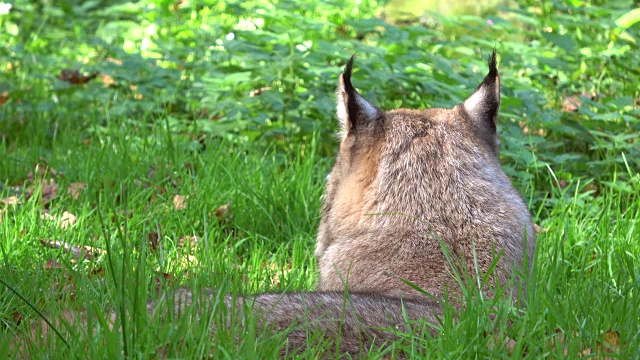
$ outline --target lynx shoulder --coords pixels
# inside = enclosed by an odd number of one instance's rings
[[[443,246],[473,273],[476,266],[485,273],[499,254],[500,269],[496,278],[504,284],[512,277],[514,268],[521,268],[526,254],[530,265],[534,250],[534,235],[528,209],[499,164],[499,140],[496,132],[500,97],[500,83],[494,51],[489,61],[489,72],[479,86],[465,101],[451,109],[408,110],[403,108],[384,112],[360,96],[351,83],[353,59],[349,61],[340,79],[337,94],[337,112],[341,127],[339,154],[327,182],[316,251],[319,268],[319,291],[342,290],[346,280],[349,290],[381,293],[390,296],[418,296],[417,292],[400,280],[407,280],[436,296],[441,296],[451,277]]]

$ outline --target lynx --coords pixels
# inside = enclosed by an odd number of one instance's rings
[[[467,99],[451,109],[434,108],[425,110],[399,109],[384,111],[365,100],[352,85],[353,56],[340,77],[337,92],[337,114],[340,124],[340,146],[335,164],[327,180],[315,253],[319,270],[319,282],[316,292],[250,295],[234,298],[226,295],[225,302],[229,309],[253,309],[262,327],[271,331],[288,330],[287,342],[282,348],[282,355],[295,353],[307,346],[308,334],[318,331],[324,339],[335,341],[338,352],[355,356],[394,339],[394,331],[406,329],[406,321],[425,319],[433,324],[442,310],[437,300],[424,294],[424,290],[437,298],[456,293],[451,272],[486,273],[495,261],[499,265],[493,276],[493,283],[508,287],[507,295],[514,299],[524,289],[517,277],[519,273],[528,273],[534,252],[535,240],[529,211],[499,164],[499,142],[496,130],[500,100],[500,84],[495,52],[489,57],[489,71],[483,81]],[[190,305],[206,310],[216,296],[214,291],[206,290],[197,294],[185,287],[173,294],[176,313]],[[157,308],[158,300],[147,305],[150,312]],[[419,291],[406,283],[411,283],[423,290]],[[224,324],[211,324],[215,328]]]
[[[499,164],[499,141],[496,131],[500,98],[500,83],[494,51],[489,60],[489,72],[479,86],[465,101],[451,109],[408,110],[402,109],[383,111],[365,100],[352,85],[353,56],[348,62],[337,89],[337,113],[341,128],[339,153],[327,181],[315,254],[320,272],[317,292],[255,295],[237,299],[236,307],[247,301],[261,317],[261,323],[271,329],[287,329],[298,323],[288,334],[288,343],[281,349],[284,355],[306,346],[308,330],[321,331],[324,337],[339,341],[339,352],[357,356],[361,351],[394,339],[392,332],[384,329],[405,329],[406,320],[426,319],[434,324],[441,311],[437,301],[408,285],[407,281],[440,299],[448,288],[455,295],[451,271],[487,272],[495,260],[499,266],[493,282],[510,287],[508,295],[515,299],[519,290],[524,292],[516,273],[527,273],[524,263],[531,266],[535,242],[530,213]],[[190,303],[192,294],[184,288],[177,296],[181,303]],[[448,251],[458,262],[448,261],[444,251]]]

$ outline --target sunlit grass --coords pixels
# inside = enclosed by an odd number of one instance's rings
[[[49,203],[49,214],[59,215],[65,210],[78,216],[75,225],[63,230],[57,221],[42,219],[45,209],[36,196],[16,206],[6,206],[0,226],[2,279],[53,321],[65,311],[78,312],[86,308],[97,336],[89,334],[86,326],[57,326],[70,346],[70,350],[49,331],[47,346],[35,342],[29,350],[33,357],[63,358],[71,354],[89,354],[93,357],[129,355],[183,357],[205,356],[211,352],[216,357],[277,355],[283,340],[282,335],[266,336],[249,325],[254,321],[245,319],[245,327],[218,328],[212,338],[209,322],[188,313],[174,318],[148,317],[145,306],[148,300],[184,284],[195,289],[214,288],[218,294],[312,290],[316,279],[315,264],[312,256],[322,188],[329,161],[315,158],[312,151],[283,155],[211,141],[202,152],[179,148],[181,138],[175,135],[173,149],[158,141],[141,146],[127,142],[127,132],[115,127],[103,139],[80,146],[57,141],[48,159],[49,167],[57,170],[58,196]],[[568,355],[577,355],[589,348],[595,349],[603,334],[610,329],[620,333],[624,352],[631,355],[640,343],[638,335],[640,230],[638,199],[613,187],[603,188],[597,196],[582,185],[572,194],[554,184],[550,216],[536,220],[540,225],[536,262],[529,286],[526,312],[511,308],[508,301],[482,299],[472,285],[468,290],[469,305],[458,313],[451,307],[437,326],[442,335],[432,340],[426,324],[417,324],[390,347],[380,349],[381,354],[405,353],[430,357],[465,357],[471,354],[494,357],[563,356],[564,347],[551,347],[551,338],[565,332]],[[0,312],[4,335],[19,334],[28,329],[28,320],[38,318],[33,310],[4,285],[0,289]],[[42,246],[41,239],[57,240],[76,245],[87,245],[109,251],[89,260],[76,260],[67,252]],[[18,190],[27,172],[23,171],[8,179],[2,197],[8,196],[9,189]],[[88,185],[76,200],[64,190],[67,183],[84,181]],[[116,331],[105,330],[107,308],[119,314]],[[515,348],[497,347],[493,333],[515,340]],[[185,209],[176,209],[173,200],[176,194],[187,196]],[[177,246],[181,238],[196,235],[199,241],[191,246]],[[308,348],[305,354],[322,355],[328,344]],[[224,312],[219,305],[208,316],[221,322]],[[224,217],[215,214],[221,205],[232,204]],[[163,135],[163,126],[153,127],[149,138]],[[161,234],[153,247],[149,233]],[[51,259],[59,264],[56,269],[47,265]],[[8,339],[0,347],[8,352]],[[15,320],[25,318],[18,327]]]
[[[209,8],[185,1],[192,9],[142,11],[126,26],[148,29],[150,18],[164,16],[166,34],[121,32],[109,47],[83,32],[94,25],[90,15],[69,19],[64,12],[41,12],[34,8],[10,15],[19,37],[2,33],[9,45],[0,48],[0,67],[7,82],[0,81],[0,199],[16,198],[0,203],[0,278],[7,286],[0,284],[0,357],[65,358],[275,358],[286,340],[285,333],[263,335],[254,318],[238,318],[212,331],[211,323],[227,323],[227,310],[218,303],[223,295],[313,290],[317,277],[313,253],[323,184],[332,160],[318,154],[335,154],[333,90],[343,60],[356,51],[358,88],[381,107],[424,107],[450,105],[469,92],[480,77],[482,57],[497,46],[503,83],[500,125],[503,162],[540,226],[535,266],[528,282],[526,310],[513,308],[507,299],[485,299],[471,281],[464,290],[467,306],[457,310],[452,302],[437,324],[415,323],[392,344],[378,344],[364,357],[485,358],[577,358],[603,346],[606,332],[619,333],[621,358],[637,358],[640,345],[640,195],[637,148],[637,76],[632,28],[624,39],[610,23],[626,9],[579,5],[571,17],[548,5],[513,12],[518,22],[495,18],[495,25],[476,17],[449,18],[441,27],[385,27],[382,20],[368,19],[378,2],[342,8],[323,2],[307,9],[290,2],[261,31],[241,33],[233,28],[244,15],[242,7],[218,11],[224,1]],[[180,314],[165,316],[172,301],[161,302],[155,314],[147,314],[147,301],[171,295],[181,285],[200,291],[211,287],[218,298],[206,307],[193,307]],[[119,84],[97,81],[75,86],[56,79],[63,67],[95,69],[115,77]],[[118,48],[118,40],[131,52],[139,45],[137,35],[166,47],[171,59],[160,64]],[[331,340],[314,333],[301,357],[324,358],[331,347]],[[560,111],[567,96],[597,89],[598,96],[573,113]],[[66,340],[61,340],[51,331],[27,335],[40,312],[49,319]],[[90,259],[44,245],[51,241],[92,248]],[[68,324],[68,314],[87,312],[83,325]],[[24,354],[8,348],[14,336],[24,348]],[[242,4],[253,11],[267,3],[253,0]],[[298,37],[279,36],[294,26],[301,28]],[[76,216],[75,223],[63,225],[64,212]],[[106,24],[127,12],[115,9]],[[117,314],[114,328],[109,330],[110,314]],[[236,41],[222,41],[234,29]],[[592,19],[589,14],[603,11],[607,16]],[[429,335],[434,326],[440,336]],[[77,192],[68,189],[83,184]]]

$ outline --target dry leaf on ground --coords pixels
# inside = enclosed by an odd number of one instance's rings
[[[4,204],[9,205],[17,205],[22,204],[22,203],[18,197],[14,196],[10,196],[8,197],[4,198],[0,201]]]
[[[507,356],[511,356],[511,355],[514,350],[516,346],[516,341],[508,336],[496,332],[489,340],[488,347],[495,350],[501,349],[506,352]],[[485,338],[487,335],[485,332]]]
[[[196,257],[190,254],[185,255],[187,256],[180,256],[176,261],[176,265],[178,265],[184,268],[192,268],[195,266],[199,263]]]
[[[192,235],[190,236],[185,236],[179,239],[178,243],[177,244],[178,247],[195,247],[199,241],[200,240],[198,236]]]
[[[81,192],[85,190],[87,186],[86,183],[82,182],[74,182],[76,183],[71,183],[69,184],[67,189],[67,193],[72,199],[77,200],[79,197]]]
[[[77,218],[74,214],[67,212],[69,211],[64,211],[60,220],[60,227],[63,229],[67,229],[73,225],[74,225],[77,219]]]
[[[160,235],[158,232],[149,232],[147,235],[147,237],[148,243],[152,251],[154,251],[158,248]]]
[[[51,221],[55,221],[55,217],[49,213],[47,212],[43,213],[42,213],[40,217],[42,220]]]
[[[50,259],[48,262],[43,265],[43,268],[48,269],[52,269],[63,268],[65,267],[53,259]]]
[[[107,253],[102,249],[84,245],[73,245],[65,242],[53,240],[41,239],[40,241],[42,245],[48,247],[56,249],[60,249],[66,252],[71,253],[74,258],[79,259],[83,259],[90,260],[97,257]]]
[[[20,325],[24,319],[24,315],[18,312],[13,312],[12,316],[14,324],[16,325]]]
[[[62,215],[58,218],[52,215],[48,212],[41,213],[41,219],[48,221],[56,221],[61,229],[65,230],[69,228],[75,224],[78,218],[73,214],[65,210]]]
[[[155,166],[151,165],[148,171],[148,172],[147,176],[150,181],[153,177],[155,173]]]
[[[555,330],[556,335],[552,336],[547,344],[552,349],[561,349],[564,356],[568,355],[567,339],[565,334],[559,328]],[[579,336],[578,332],[572,331],[570,336],[575,337]]]
[[[48,203],[57,195],[57,191],[58,187],[54,179],[43,180],[41,191],[41,198],[42,204],[46,205]],[[26,199],[28,200],[35,195],[38,188],[37,184],[35,183],[29,187],[26,191]]]
[[[609,330],[604,334],[603,333],[602,339],[606,345],[607,345],[612,349],[618,351],[620,348],[620,335],[617,331]]]
[[[214,212],[214,214],[218,220],[220,224],[225,224],[231,221],[232,220],[231,207],[231,202],[227,202],[227,203],[218,207]]]
[[[43,204],[46,204],[52,200],[57,194],[57,186],[54,180],[49,178],[49,182],[45,181],[45,182],[42,187],[42,199],[41,199]]]
[[[37,180],[43,180],[46,174],[47,175],[55,177],[59,175],[58,171],[54,168],[49,165],[47,160],[43,158],[40,158],[39,162],[34,164],[33,169],[27,176],[27,180],[31,182],[35,182]]]
[[[73,277],[69,275],[69,277],[53,284],[51,288],[55,293],[59,294],[60,298],[63,299],[68,295],[74,301],[76,297],[76,291],[77,287],[75,282],[73,282]]]
[[[279,264],[275,263],[263,263],[260,268],[267,271],[270,276],[271,284],[273,286],[279,286],[292,271],[292,266],[290,263],[283,266]]]
[[[618,354],[620,350],[620,335],[617,331],[609,330],[601,336],[601,341],[597,341],[595,352],[592,347],[584,348],[576,354],[579,357],[592,357],[595,355],[595,359],[613,359],[605,354]],[[556,329],[557,334],[550,339],[550,345],[552,349],[562,349],[563,356],[570,356],[567,337],[560,329]],[[580,334],[576,331],[572,329],[571,334],[571,338],[579,338]]]
[[[173,201],[174,208],[178,211],[186,209],[187,205],[187,200],[190,196],[180,195],[178,194],[174,196]]]
[[[153,278],[155,283],[156,293],[160,293],[161,291],[165,286],[162,285],[169,285],[173,284],[177,282],[177,278],[174,275],[158,271],[158,273]]]

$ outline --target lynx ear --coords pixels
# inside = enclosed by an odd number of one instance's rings
[[[495,48],[489,59],[489,72],[473,94],[466,99],[462,104],[463,107],[470,120],[480,129],[484,132],[488,130],[495,134],[499,107],[500,103],[500,81],[496,64],[496,52]]]
[[[354,56],[349,59],[343,74],[341,74],[337,91],[337,113],[341,126],[343,138],[377,119],[382,115],[383,112],[367,101],[357,93],[351,82],[351,78]]]

